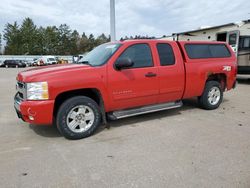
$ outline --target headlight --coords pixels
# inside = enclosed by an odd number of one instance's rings
[[[35,82],[33,83],[27,83],[27,99],[30,100],[45,100],[49,99],[48,87],[48,83],[46,82]]]

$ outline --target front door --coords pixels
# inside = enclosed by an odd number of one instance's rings
[[[158,71],[157,67],[155,67],[152,55],[151,54],[151,48],[149,44],[143,43],[135,44],[126,47],[121,53],[118,58],[127,58],[131,59],[134,64],[132,67],[124,69],[118,70],[115,68],[114,64],[110,64],[108,70],[108,86],[111,108],[110,110],[112,111],[120,109],[124,109],[133,107],[137,107],[151,104],[155,104],[157,101],[157,96],[159,92],[158,83],[158,76],[157,78]]]

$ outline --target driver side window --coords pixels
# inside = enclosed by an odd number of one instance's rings
[[[134,61],[134,65],[131,67],[134,68],[149,67],[153,66],[153,64],[151,52],[149,45],[145,44],[137,44],[130,46],[122,53],[118,59],[130,58],[133,63]]]

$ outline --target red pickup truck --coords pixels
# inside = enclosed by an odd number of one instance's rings
[[[236,58],[233,51],[226,43],[218,42],[180,42],[161,40],[129,40],[103,44],[95,48],[80,60],[78,64],[56,65],[28,70],[19,73],[17,77],[17,94],[15,95],[14,104],[18,117],[31,124],[55,124],[62,135],[70,139],[79,139],[92,135],[100,123],[106,123],[108,119],[117,119],[145,113],[174,108],[182,106],[182,100],[188,98],[197,97],[199,103],[202,108],[210,110],[215,109],[221,104],[223,97],[223,92],[231,89],[235,86],[236,80]]]

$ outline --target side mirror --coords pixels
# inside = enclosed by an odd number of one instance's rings
[[[115,66],[117,70],[120,70],[126,68],[132,67],[134,64],[130,58],[122,58],[120,59],[119,57],[115,63]]]

